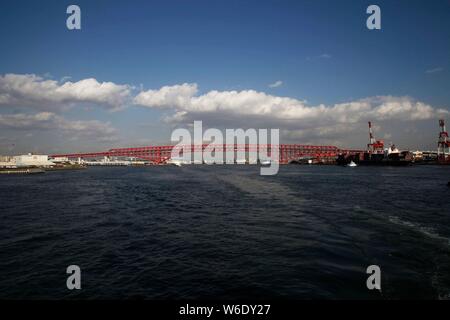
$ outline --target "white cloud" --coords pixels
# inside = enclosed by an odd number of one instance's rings
[[[309,61],[315,61],[321,59],[331,59],[332,57],[332,55],[327,53],[325,53],[311,57],[307,57],[306,60]]]
[[[409,125],[416,121],[433,119],[449,112],[443,109],[438,109],[410,97],[378,96],[331,105],[308,105],[306,101],[287,97],[276,96],[252,90],[234,91],[210,91],[204,94],[198,94],[197,84],[185,84],[180,86],[164,87],[159,90],[150,90],[139,94],[135,99],[135,103],[151,108],[161,108],[166,109],[166,121],[177,124],[188,124],[195,120],[202,120],[208,126],[235,128],[239,127],[270,128],[283,128],[283,136],[293,141],[302,141],[302,143],[336,143],[338,137],[344,137],[351,138],[356,132],[361,135],[365,133],[368,120],[379,123],[387,121],[394,121],[398,123],[409,121]]]
[[[143,91],[138,94],[134,99],[134,103],[139,105],[148,106],[159,108],[164,108],[168,106],[178,107],[181,108],[185,105],[189,104],[191,97],[195,95],[198,91],[197,84],[183,83],[185,84],[170,86],[165,86],[157,90],[153,90]]]
[[[277,81],[273,83],[268,85],[270,88],[275,88],[279,87],[283,85],[283,82],[280,80]]]
[[[430,74],[437,73],[443,71],[443,68],[441,67],[437,67],[435,68],[429,69],[425,71],[425,73]]]
[[[61,131],[76,136],[88,136],[96,140],[103,140],[115,137],[116,131],[109,122],[103,122],[96,120],[87,120],[83,121],[77,120],[68,120],[61,116],[51,112],[39,112],[41,113],[31,114],[21,113],[0,115],[0,126],[4,129],[27,130],[54,130],[55,134],[59,134]]]
[[[174,111],[173,115],[180,121],[190,115],[215,114],[219,117],[235,115],[241,117],[253,117],[264,118],[270,121],[276,120],[317,121],[332,121],[336,123],[354,123],[369,119],[378,120],[396,119],[401,120],[417,120],[430,119],[438,113],[446,113],[446,110],[437,110],[431,106],[408,97],[379,96],[328,106],[323,105],[311,106],[307,105],[305,101],[287,97],[276,96],[252,90],[234,91],[218,91],[214,90],[201,95],[195,95],[198,91],[196,83],[162,87],[160,90],[151,90],[142,92],[136,96],[134,103],[151,108],[166,108]]]
[[[283,137],[298,143],[323,143],[347,145],[348,141],[367,132],[366,124],[369,119],[380,125],[394,121],[398,124],[408,122],[408,127],[412,127],[419,121],[434,119],[449,112],[409,97],[385,96],[377,96],[329,105],[320,104],[312,105],[301,99],[273,95],[253,90],[213,90],[200,94],[197,83],[186,83],[139,92],[133,99],[132,93],[134,89],[128,85],[120,85],[110,82],[101,83],[94,79],[85,79],[77,82],[52,80],[33,75],[6,74],[0,77],[0,107],[25,107],[47,111],[33,114],[26,112],[0,114],[0,127],[2,135],[8,130],[55,130],[55,134],[66,133],[76,137],[91,137],[108,140],[117,133],[110,123],[93,120],[81,121],[69,120],[61,116],[58,111],[77,103],[94,103],[110,109],[118,109],[125,106],[129,103],[162,110],[166,121],[175,124],[189,124],[196,120],[203,120],[205,125],[220,128],[281,128]],[[396,139],[402,126],[388,128],[390,134]],[[276,81],[272,87],[282,85],[282,81]]]
[[[33,107],[45,110],[70,105],[76,103],[91,103],[101,105],[110,109],[118,109],[124,106],[129,98],[130,92],[129,86],[125,85],[119,85],[112,82],[99,82],[93,78],[84,79],[77,82],[64,81],[57,81],[43,78],[33,74],[6,74],[0,77],[0,105],[27,107]]]
[[[320,58],[325,59],[330,59],[332,56],[330,54],[326,53],[322,54],[318,57]]]
[[[65,76],[60,79],[60,83],[63,83],[71,79],[73,77],[69,76]]]

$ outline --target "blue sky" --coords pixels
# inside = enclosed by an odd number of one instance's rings
[[[100,83],[109,82],[130,87],[130,96],[136,96],[142,91],[187,83],[197,83],[196,97],[214,90],[221,92],[252,90],[276,97],[287,97],[305,102],[311,108],[321,105],[331,108],[337,104],[353,102],[372,97],[407,97],[436,109],[450,110],[450,1],[264,1],[185,1],[18,1],[2,2],[0,12],[0,32],[2,43],[0,74],[35,75],[61,83],[93,78]],[[13,143],[19,152],[32,147],[43,152],[69,151],[74,148],[78,150],[169,142],[172,127],[185,125],[193,116],[219,126],[217,119],[237,117],[236,111],[193,114],[178,123],[164,121],[177,110],[187,111],[187,107],[166,105],[156,108],[150,104],[143,106],[128,102],[122,111],[112,111],[88,101],[72,101],[69,108],[55,106],[49,111],[69,121],[96,121],[108,123],[115,129],[116,140],[95,142],[88,134],[68,142],[56,131],[31,126],[1,127],[0,152],[6,153]],[[379,130],[408,147],[431,147],[435,145],[436,127],[434,113],[417,121],[417,117],[379,116]],[[284,128],[286,142],[309,143],[338,143],[351,146],[365,146],[365,119],[350,132],[336,128],[336,135],[330,136],[299,123],[298,127],[271,121],[270,113],[264,122],[251,112],[246,123]],[[46,99],[41,99],[42,106],[10,101],[0,105],[0,115],[31,114],[46,111]],[[82,30],[70,31],[66,28],[66,7],[71,4],[79,4],[82,14]],[[370,31],[366,28],[366,7],[376,3],[382,11],[382,30]],[[421,137],[408,138],[410,131],[420,133]],[[3,83],[0,94],[10,94]],[[279,87],[269,87],[277,81],[283,82]],[[333,126],[333,121],[325,121],[323,126]],[[320,119],[311,119],[313,123],[320,123]]]

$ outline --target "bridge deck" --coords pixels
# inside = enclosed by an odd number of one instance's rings
[[[295,144],[265,145],[253,145],[249,144],[241,145],[237,144],[226,145],[202,144],[204,145],[191,145],[190,150],[192,153],[202,151],[208,148],[209,151],[215,150],[217,152],[266,152],[271,155],[271,148],[278,148],[280,163],[285,163],[303,157],[310,157],[323,159],[336,157],[340,154],[354,154],[364,152],[360,150],[340,149],[335,146],[326,146],[304,145]],[[62,154],[56,154],[51,157],[82,158],[115,157],[131,157],[148,160],[153,162],[160,163],[166,161],[171,158],[171,154],[173,150],[182,153],[182,150],[189,150],[189,146],[180,146],[166,145],[164,146],[152,146],[132,148],[116,148],[101,152],[84,153]]]

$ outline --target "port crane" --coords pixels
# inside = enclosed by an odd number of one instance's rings
[[[439,122],[440,129],[438,143],[438,148],[437,152],[438,160],[439,163],[446,163],[450,164],[450,142],[449,138],[448,133],[446,130],[445,123],[444,119],[440,119]]]
[[[372,125],[371,121],[368,122],[369,130],[369,144],[367,145],[368,149],[368,152],[372,154],[383,154],[384,152],[384,141],[382,140],[376,140],[374,137],[372,129]]]

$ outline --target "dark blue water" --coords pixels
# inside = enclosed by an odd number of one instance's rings
[[[91,168],[82,171],[50,172],[43,175],[17,176],[0,176],[0,298],[58,299],[63,298],[136,298],[159,299],[188,298],[262,298],[299,299],[315,298],[342,299],[450,298],[450,188],[446,186],[450,178],[450,167],[422,166],[403,168],[349,168],[333,166],[283,166],[277,176],[260,176],[257,166],[188,166],[182,167],[157,166],[144,168]],[[66,287],[66,267],[73,264],[80,265],[82,272],[82,290],[69,292]],[[366,286],[366,267],[372,264],[379,265],[382,273],[381,292],[368,290]]]

